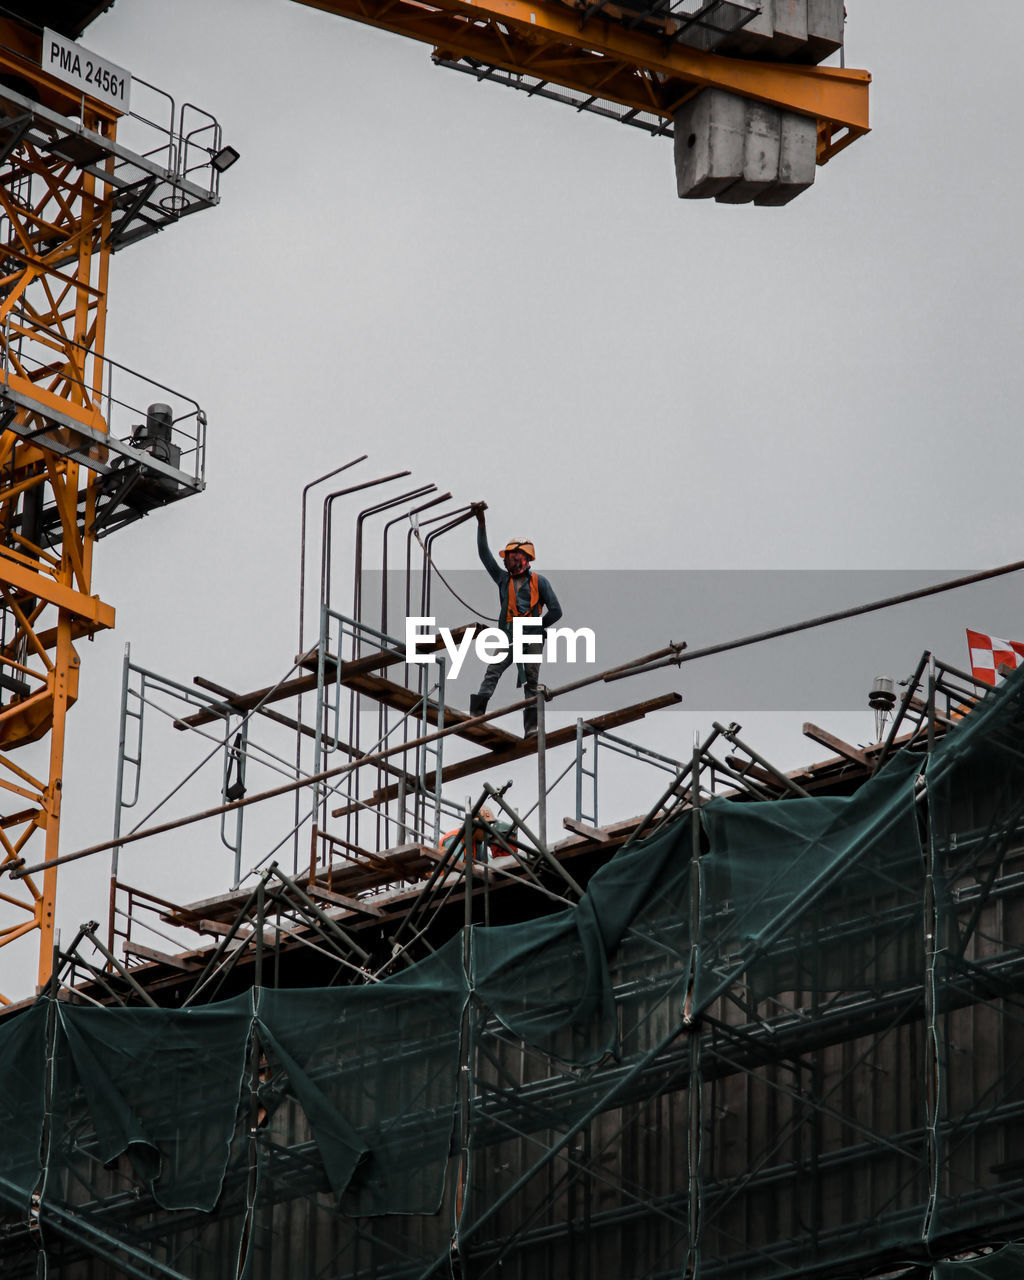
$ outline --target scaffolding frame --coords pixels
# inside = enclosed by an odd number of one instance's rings
[[[570,1066],[508,1031],[484,1004],[471,1004],[459,1079],[457,1135],[449,1170],[449,1207],[460,1203],[453,1242],[424,1268],[397,1238],[389,1275],[441,1276],[455,1263],[465,1276],[610,1274],[652,1277],[694,1273],[729,1280],[766,1276],[930,1275],[932,1260],[995,1247],[1024,1231],[1024,1168],[992,1159],[1024,1116],[1021,1084],[1024,952],[1014,941],[1014,921],[1024,913],[1024,800],[1015,786],[983,798],[960,788],[948,820],[934,826],[942,780],[916,788],[922,855],[833,868],[830,881],[845,880],[842,917],[827,913],[804,927],[796,909],[743,964],[728,971],[704,1009],[693,1010],[692,923],[676,908],[656,937],[642,920],[628,933],[613,962],[612,989],[620,1031],[620,1052],[586,1067]],[[285,940],[303,920],[308,943],[330,953],[337,982],[373,983],[360,933],[329,919],[306,886],[272,866],[264,871],[202,968],[192,972],[184,1005],[216,999],[243,958],[259,987],[277,984]],[[105,1172],[93,1163],[85,1229],[70,1205],[40,1205],[37,1227],[59,1233],[61,1261],[92,1255],[143,1277],[214,1275],[197,1260],[179,1272],[171,1262],[196,1221],[164,1214],[134,1190],[126,1164]],[[126,968],[85,959],[86,945],[107,952],[88,924],[59,956],[55,982],[88,976],[89,985],[65,988],[65,998],[150,1004],[161,989]],[[634,837],[702,807],[720,787],[722,725],[701,742],[663,799],[631,830]],[[484,907],[489,866],[465,865],[452,847],[405,916],[410,934],[453,883],[466,955]],[[345,1221],[321,1205],[321,1274],[371,1275],[352,1259],[385,1247],[376,1220]],[[926,713],[907,746],[922,780],[947,720],[937,695],[944,684],[958,703],[964,683],[940,663],[925,661]],[[1012,1040],[969,1097],[943,1079],[968,1037],[997,1026]],[[281,1204],[313,1204],[319,1184],[315,1143],[300,1135],[272,1153],[288,1174]],[[283,1093],[262,1046],[253,1041],[248,1074],[262,1081],[261,1105]],[[11,1229],[0,1247],[15,1278],[33,1228]],[[688,857],[695,898],[701,891],[702,823],[691,822]],[[814,1230],[758,1238],[786,1206]],[[259,1162],[255,1147],[225,1194],[245,1216],[244,1186]],[[1020,773],[1017,728],[993,735],[993,750]],[[465,814],[467,840],[485,801],[505,800],[487,788]],[[686,1153],[686,1168],[665,1184],[667,1152]],[[728,916],[730,903],[690,901],[692,920],[710,908]],[[752,789],[733,795],[739,804],[773,804]],[[412,1109],[409,1133],[438,1119]],[[932,966],[941,955],[949,971],[937,989]],[[398,1051],[412,1060],[427,1049],[411,1041]],[[224,1242],[202,1244],[214,1266]],[[336,1064],[343,1073],[366,1069],[354,1060]],[[909,713],[920,689],[910,686],[904,698]],[[738,1146],[733,1128],[742,1121],[749,1131]],[[622,1257],[648,1242],[623,1272]],[[836,1216],[844,1188],[850,1212]],[[577,898],[563,881],[563,903]]]
[[[709,801],[760,808],[858,789],[898,752],[917,761],[922,780],[938,742],[965,717],[983,713],[988,688],[926,652],[904,688],[884,741],[859,749],[826,735],[840,754],[796,775],[783,772],[741,737],[741,725],[716,723],[686,761],[651,751],[615,733],[617,726],[679,701],[675,693],[553,730],[545,722],[546,703],[592,679],[615,680],[700,657],[676,642],[591,678],[538,692],[538,739],[521,739],[492,725],[520,703],[474,718],[449,705],[439,651],[437,690],[402,671],[403,646],[387,629],[387,603],[363,591],[361,539],[354,565],[353,617],[330,606],[331,503],[346,494],[404,477],[401,472],[333,493],[324,501],[319,638],[274,685],[240,695],[202,676],[190,687],[135,665],[126,650],[114,840],[68,857],[113,850],[108,931],[87,920],[67,947],[55,947],[53,995],[70,1002],[198,1008],[245,991],[292,986],[305,973],[320,986],[372,986],[429,958],[458,936],[468,967],[476,927],[572,910],[597,867],[689,822],[688,897],[654,928],[634,924],[613,960],[610,991],[620,1030],[619,1054],[579,1067],[516,1036],[478,999],[466,1008],[457,1104],[458,1130],[447,1172],[451,1238],[426,1259],[415,1240],[437,1227],[389,1233],[323,1209],[315,1144],[297,1121],[281,1141],[254,1133],[231,1174],[220,1224],[160,1214],[125,1162],[100,1169],[87,1123],[60,1137],[79,1188],[0,1241],[11,1259],[44,1228],[60,1236],[55,1258],[100,1257],[136,1276],[206,1275],[201,1236],[211,1232],[210,1259],[235,1239],[240,1277],[255,1249],[254,1195],[262,1160],[289,1172],[274,1191],[286,1215],[306,1220],[324,1274],[377,1275],[352,1258],[394,1248],[387,1273],[425,1279],[457,1265],[466,1276],[531,1275],[592,1274],[608,1250],[638,1280],[685,1273],[729,1280],[781,1277],[861,1275],[899,1261],[920,1272],[932,1256],[1024,1232],[1024,1169],[990,1154],[1005,1128],[1024,1120],[1024,1101],[1007,1088],[959,1114],[941,1096],[947,1028],[998,1015],[1000,1027],[1018,1020],[1015,989],[1024,968],[1007,924],[1024,889],[1023,801],[937,843],[927,826],[928,785],[917,790],[925,855],[887,868],[838,868],[814,882],[762,941],[703,960],[716,985],[701,1007],[695,1005],[696,930],[730,918],[731,901],[709,902],[703,881],[704,807]],[[186,905],[121,878],[117,860],[126,844],[209,817],[239,834],[245,807],[309,789],[302,819],[228,893]],[[123,832],[121,816],[138,802],[144,716],[157,702],[170,725],[211,738],[221,804],[159,825]],[[388,531],[410,516],[404,584],[406,606],[428,611],[436,575],[432,544],[471,513],[422,485],[362,510],[357,523],[387,512],[380,555],[386,570]],[[643,816],[605,828],[580,799],[588,782],[598,794],[598,753],[627,757],[668,778]],[[447,784],[529,756],[537,759],[537,803],[524,810],[488,780],[457,802]],[[874,1080],[917,1060],[926,1090],[912,1105],[895,1089],[906,1120],[894,1131],[881,1101],[865,1116],[855,1100]],[[247,1065],[257,1111],[287,1094],[257,1037]],[[845,875],[848,910],[807,926],[800,911]],[[857,1222],[836,1215],[836,1186],[864,1184],[880,1192]],[[576,801],[562,841],[549,843],[546,811],[565,780]],[[766,1235],[782,1204],[793,1223],[806,1193],[813,1241]],[[347,734],[367,698],[385,710],[369,751]],[[996,1192],[984,1170],[952,1196],[941,1175],[946,1150],[953,1180],[986,1160],[1001,1169]],[[310,772],[260,740],[266,728],[313,751]],[[309,823],[308,856],[286,871],[276,854]],[[357,810],[369,815],[377,841],[330,823]],[[314,723],[275,709],[316,691]],[[258,763],[269,764],[288,781],[265,792],[253,791]],[[956,946],[940,950],[936,941],[943,910],[956,924]],[[443,744],[455,735],[479,750],[467,759],[448,759]],[[959,965],[954,980],[934,983],[934,966],[949,952]],[[414,1111],[404,1121],[411,1134],[440,1120]],[[686,1175],[664,1181],[666,1167],[685,1152]],[[462,835],[439,842],[442,813]],[[415,1061],[421,1049],[414,1040],[394,1052]],[[729,1132],[738,1115],[748,1128],[741,1144]],[[377,785],[364,794],[357,778],[369,768]],[[564,747],[566,764],[556,771],[549,754]],[[178,951],[182,938],[213,939]]]

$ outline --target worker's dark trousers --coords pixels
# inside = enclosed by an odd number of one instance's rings
[[[471,714],[482,714],[494,691],[502,674],[513,664],[512,653],[510,649],[503,657],[488,665],[486,672],[478,693],[471,701]],[[524,682],[521,688],[521,697],[535,698],[539,681],[540,663],[523,663]],[[535,733],[537,728],[537,705],[533,702],[524,708],[524,732],[528,734]]]

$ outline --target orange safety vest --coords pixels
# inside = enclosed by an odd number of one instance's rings
[[[510,575],[508,586],[508,599],[506,613],[506,617],[509,622],[512,617],[526,616],[535,618],[540,616],[539,587],[536,573],[530,573],[529,577],[530,587],[530,599],[529,612],[524,615],[520,613],[514,579]]]
[[[487,861],[487,844],[484,834],[478,827],[474,830],[473,847],[473,861]],[[456,837],[464,836],[464,827],[459,827],[447,832],[442,836],[439,847],[446,852],[450,844]],[[456,861],[460,863],[464,861],[464,847]],[[491,845],[490,852],[495,855],[499,849],[499,846]]]

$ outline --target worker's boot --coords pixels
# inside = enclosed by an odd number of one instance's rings
[[[483,694],[477,693],[470,696],[469,703],[469,710],[471,718],[485,714],[489,698]]]
[[[537,735],[538,718],[536,702],[531,702],[523,709],[524,732],[524,736],[528,737]]]

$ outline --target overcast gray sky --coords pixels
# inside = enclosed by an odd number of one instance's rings
[[[222,179],[222,204],[117,255],[112,266],[107,355],[196,397],[209,413],[208,491],[99,544],[93,589],[117,607],[118,629],[83,647],[81,698],[71,717],[62,841],[65,852],[109,835],[123,642],[139,662],[188,682],[196,672],[242,689],[275,681],[296,652],[299,497],[304,482],[365,451],[362,477],[406,467],[463,500],[486,499],[494,542],[529,535],[552,578],[571,569],[916,569],[943,575],[1020,558],[1021,184],[1013,138],[1024,8],[1010,0],[977,0],[968,22],[952,0],[848,0],[847,64],[872,71],[872,132],[819,171],[813,188],[783,210],[677,200],[670,142],[433,67],[427,47],[282,0],[119,0],[82,42],[139,76],[211,111],[243,158]],[[905,675],[924,646],[965,664],[964,626],[1024,638],[1019,577],[984,599],[984,617],[953,595],[939,624],[933,610],[898,655],[864,655],[864,689],[881,669]],[[823,755],[798,735],[806,709],[788,717],[721,706],[787,768]],[[65,930],[103,909],[105,862],[68,871],[58,911]],[[642,728],[650,740],[686,753],[693,729],[715,718],[704,711]],[[714,616],[691,617],[681,599],[673,638],[699,645],[727,638]],[[442,564],[470,568],[476,557],[469,527],[443,544]],[[829,719],[827,700],[820,714],[835,730],[866,741],[872,722],[868,711]],[[183,883],[192,859],[213,856],[196,833],[163,874]],[[695,666],[664,685],[692,689]],[[337,552],[347,564],[346,517]]]

